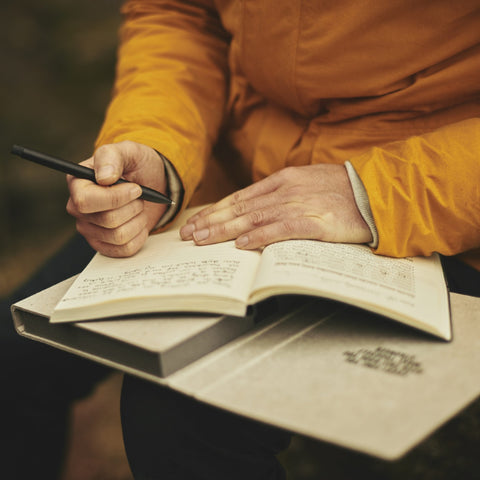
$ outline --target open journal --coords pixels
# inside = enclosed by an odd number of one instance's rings
[[[448,293],[439,256],[396,259],[374,255],[368,247],[360,245],[326,243],[312,240],[291,240],[269,245],[261,251],[245,251],[236,249],[232,241],[204,247],[180,240],[177,229],[150,237],[141,251],[132,257],[119,259],[96,255],[79,276],[55,308],[50,321],[56,323],[98,319],[137,314],[173,312],[211,313],[244,316],[249,306],[276,295],[293,294],[316,296],[344,302],[380,314],[448,340],[452,339]]]

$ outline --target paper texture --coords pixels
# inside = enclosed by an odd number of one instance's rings
[[[401,456],[477,397],[480,389],[480,299],[453,294],[451,298],[454,332],[453,340],[447,343],[408,327],[375,315],[327,301],[314,301],[294,312],[268,319],[241,336],[165,378],[146,372],[125,358],[112,361],[71,348],[73,352],[172,388],[213,405],[299,433],[383,458],[392,459]],[[48,316],[63,292],[58,287],[20,302],[19,307]]]
[[[321,289],[323,297],[346,302],[389,317],[449,340],[451,335],[448,295],[439,257],[435,255],[429,258],[421,257],[393,258],[373,254],[369,248],[363,245],[337,244],[307,240],[294,240],[270,245],[263,252],[259,272],[253,290],[268,293],[276,292],[280,293],[291,292],[315,295],[316,289]],[[261,293],[253,299],[264,297]]]
[[[219,313],[212,307],[212,300],[215,299],[214,308],[220,301],[225,314],[231,305],[238,305],[231,313],[245,312],[250,288],[253,282],[260,256],[259,252],[236,249],[231,242],[199,247],[191,242],[185,242],[180,239],[177,231],[169,231],[161,234],[150,236],[141,251],[132,257],[114,259],[97,254],[58,304],[55,313],[59,316],[66,310],[74,310],[91,303],[96,318],[122,314],[127,300],[137,314],[159,311],[178,310],[179,304],[187,311]],[[175,301],[175,295],[182,295],[181,299]],[[130,313],[131,308],[125,313]]]
[[[209,403],[309,436],[387,459],[400,457],[478,396],[480,387],[480,299],[452,295],[455,334],[452,343],[446,343],[379,317],[349,307],[324,320],[321,307],[312,306],[290,318],[285,319],[243,342],[238,340],[202,359],[168,379],[170,385]]]

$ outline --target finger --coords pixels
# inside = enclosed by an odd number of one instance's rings
[[[126,245],[130,242],[143,230],[148,232],[146,224],[147,224],[146,217],[144,214],[140,214],[127,222],[115,228],[107,228],[96,225],[86,221],[83,219],[77,221],[77,229],[79,233],[88,239],[95,240],[100,242],[118,246]]]
[[[83,180],[68,174],[67,173],[66,177],[68,188],[71,189],[72,185],[76,188],[81,188],[82,185],[87,185],[92,182],[88,180],[83,179]],[[90,158],[84,161],[79,163],[79,165],[85,166],[89,168],[93,168],[94,164],[93,159],[93,157],[90,157]]]
[[[234,193],[229,195],[218,202],[202,210],[193,216],[187,219],[187,223],[196,223],[199,219],[220,211],[224,209],[229,209],[234,206],[263,195],[265,195],[273,192],[281,186],[280,176],[275,173],[268,177]]]
[[[93,157],[96,176],[96,180],[99,184],[106,185],[114,183],[121,177],[128,179],[135,182],[139,172],[139,167],[143,168],[146,166],[157,169],[161,174],[152,178],[143,179],[147,181],[155,180],[152,185],[152,188],[157,188],[164,183],[164,169],[163,162],[158,154],[151,148],[135,142],[129,141],[124,141],[117,143],[104,145],[98,148]]]
[[[290,218],[275,222],[262,226],[243,235],[239,236],[235,242],[235,247],[243,249],[257,249],[276,242],[293,239],[315,239],[329,241],[325,238],[324,229],[321,223],[310,217],[300,217],[298,218]]]
[[[211,226],[225,224],[235,219],[240,219],[236,224],[243,225],[246,230],[249,223],[253,226],[257,226],[260,219],[258,218],[267,212],[258,212],[270,207],[277,207],[281,201],[285,201],[285,199],[280,199],[277,194],[274,192],[267,194],[244,201],[240,201],[229,207],[211,213],[205,216],[199,217],[194,222],[188,223],[180,229],[180,235],[183,240],[192,240],[194,232],[210,228]],[[248,217],[242,219],[245,215]]]
[[[106,256],[119,258],[124,257],[129,257],[135,254],[141,249],[148,237],[148,230],[142,230],[138,235],[130,240],[127,244],[121,245],[116,245],[100,241],[96,239],[91,240],[87,239],[91,247],[100,253]]]
[[[100,146],[94,154],[93,159],[94,164],[93,165],[95,172],[95,177],[98,184],[103,185],[110,185],[116,182],[122,175],[125,168],[125,162],[128,157],[124,154],[122,149],[120,149],[114,144]]]
[[[278,221],[272,222],[259,227],[239,236],[235,242],[236,248],[249,249],[257,249],[276,242],[292,239],[310,239],[328,242],[365,243],[371,240],[371,234],[368,226],[359,224],[354,226],[351,222],[345,222],[338,218],[333,213],[326,213],[322,215],[295,215],[280,216]]]
[[[142,193],[141,187],[133,183],[126,183],[110,186],[103,186],[97,185],[89,181],[81,179],[72,179],[70,185],[70,197],[67,206],[67,212],[76,217],[79,215],[105,211],[119,208],[140,197]]]
[[[100,212],[85,214],[79,214],[78,217],[81,217],[83,221],[102,227],[109,229],[117,228],[129,221],[141,213],[144,209],[145,203],[140,200],[134,200],[119,208]]]
[[[294,206],[279,205],[275,205],[264,208],[255,209],[241,216],[225,222],[215,223],[207,227],[202,228],[193,232],[192,236],[195,242],[200,245],[216,243],[233,239],[247,232],[254,230],[259,227],[277,221],[285,215],[285,208],[292,212],[296,211]]]

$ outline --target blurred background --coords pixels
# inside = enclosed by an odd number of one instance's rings
[[[74,222],[64,210],[68,196],[64,175],[44,168],[10,155],[11,144],[19,144],[77,162],[90,156],[110,95],[114,73],[120,0],[75,1],[71,0],[2,0],[0,20],[0,63],[2,70],[0,81],[0,296],[5,296],[42,264],[75,230]],[[375,479],[427,479],[480,478],[478,451],[480,443],[480,402],[476,401],[464,414],[451,421],[436,434],[400,461],[392,464],[353,454],[347,454],[344,450],[300,437],[295,437],[289,450],[281,457],[289,469],[289,480],[305,480],[366,478]],[[120,378],[118,374],[100,386],[92,397],[78,403],[74,408],[70,453],[67,462],[64,480],[131,480],[124,455],[118,418],[118,393]]]
[[[15,143],[76,162],[83,160],[91,154],[95,138],[102,121],[105,108],[109,101],[114,70],[118,27],[120,21],[119,0],[100,0],[81,2],[70,0],[2,0],[0,20],[0,62],[2,69],[0,80],[0,220],[1,224],[0,247],[0,295],[5,295],[42,263],[74,230],[74,223],[65,210],[67,191],[64,175],[10,155],[10,147]]]
[[[14,143],[77,162],[90,156],[110,95],[115,65],[118,26],[120,22],[120,0],[75,1],[71,0],[1,0],[0,16],[0,192],[0,296],[5,297],[42,265],[75,231],[74,220],[66,213],[67,189],[64,175],[13,156],[9,152]],[[72,408],[70,442],[62,480],[132,480],[124,452],[119,419],[119,393],[121,378],[118,373],[99,385],[91,396],[76,403]],[[39,471],[38,478],[44,478]]]

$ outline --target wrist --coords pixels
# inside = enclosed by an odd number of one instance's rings
[[[179,212],[183,204],[184,190],[181,180],[173,164],[163,155],[160,152],[156,151],[163,162],[165,170],[166,188],[166,194],[174,203],[169,205],[156,224],[154,230],[162,227],[171,222]]]

